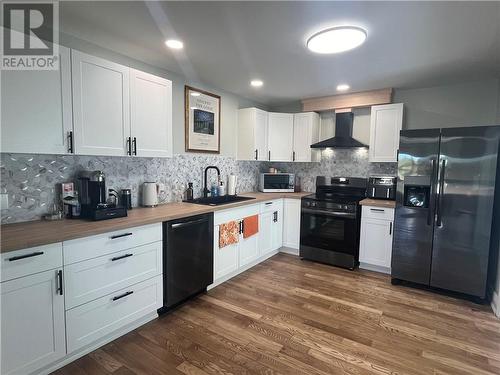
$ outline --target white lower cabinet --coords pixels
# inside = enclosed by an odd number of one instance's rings
[[[147,280],[116,291],[115,292],[70,310],[66,314],[66,329],[68,354],[91,343],[159,308],[163,306],[163,277],[160,275]]]
[[[260,225],[260,254],[263,256],[275,251],[283,245],[283,199],[266,202],[261,204]]]
[[[29,374],[64,357],[66,353],[64,305],[64,296],[61,288],[62,264],[61,248],[60,244],[43,246],[43,254],[33,255],[41,252],[40,247],[12,252],[4,254],[6,263],[2,263],[2,271],[8,267],[20,264],[24,270],[18,268],[19,274],[24,272],[25,276],[1,282],[1,373],[5,375],[22,374]],[[11,260],[7,260],[27,255],[32,256]],[[39,268],[43,264],[44,269]],[[46,261],[51,260],[52,264]]]
[[[360,241],[360,249],[359,254],[360,268],[370,269],[381,272],[390,273],[392,249],[394,208],[384,208],[368,206],[363,206],[362,211]]]
[[[295,199],[284,199],[283,213],[283,246],[296,250],[298,250],[300,245],[300,228],[301,206],[301,200]]]

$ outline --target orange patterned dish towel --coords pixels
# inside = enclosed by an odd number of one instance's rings
[[[219,230],[219,249],[239,242],[239,223],[236,221],[231,221],[220,225]]]
[[[243,238],[247,238],[254,235],[258,233],[259,229],[259,226],[258,215],[254,215],[249,217],[244,218],[243,223]]]

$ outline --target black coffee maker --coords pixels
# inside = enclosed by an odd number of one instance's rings
[[[105,174],[101,171],[86,171],[79,174],[77,185],[81,207],[81,216],[93,220],[101,220],[127,216],[127,209],[123,207],[107,203],[107,193],[105,181]]]

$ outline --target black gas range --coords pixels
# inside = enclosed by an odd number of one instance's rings
[[[363,178],[347,177],[331,177],[317,176],[316,181],[316,193],[302,198],[301,207],[300,256],[305,259],[313,260],[350,269],[354,269],[359,264],[359,244],[361,209],[359,202],[366,197],[367,180]]]

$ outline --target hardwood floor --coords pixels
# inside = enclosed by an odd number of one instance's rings
[[[55,372],[59,375],[112,374],[301,374],[500,374],[500,320],[495,318],[489,307],[402,286],[392,286],[388,276],[366,271],[349,271],[301,260],[289,255],[280,254],[274,257],[188,303],[176,311],[149,323]]]

